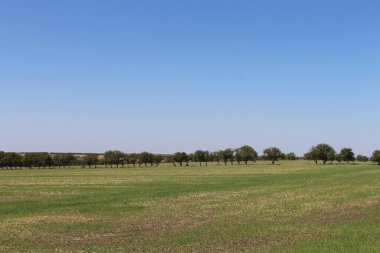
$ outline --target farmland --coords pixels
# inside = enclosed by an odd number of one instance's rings
[[[380,166],[369,163],[315,165],[313,161],[282,161],[274,165],[267,161],[260,161],[247,165],[219,165],[199,166],[196,162],[187,167],[174,167],[170,164],[162,164],[158,167],[88,168],[0,170],[0,252],[7,252],[245,252],[380,252]]]

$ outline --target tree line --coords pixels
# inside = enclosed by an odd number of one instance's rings
[[[380,164],[380,150],[375,150],[370,158],[362,155],[355,155],[351,148],[342,148],[338,154],[333,147],[327,144],[319,144],[314,146],[302,157],[297,157],[293,152],[285,154],[278,147],[272,147],[264,149],[263,153],[260,157],[255,149],[249,145],[245,145],[239,148],[233,149],[229,148],[213,152],[205,150],[197,150],[193,153],[177,152],[171,155],[163,155],[146,152],[128,154],[118,150],[111,150],[107,151],[103,154],[88,154],[78,157],[71,153],[53,154],[46,152],[39,152],[20,154],[13,152],[4,152],[0,151],[0,169],[13,169],[26,167],[27,168],[63,168],[72,166],[93,167],[97,167],[98,165],[122,167],[126,166],[159,166],[161,162],[171,163],[175,166],[188,166],[191,161],[199,164],[199,166],[207,166],[209,162],[216,162],[218,165],[223,164],[247,164],[250,162],[256,162],[256,160],[267,160],[274,164],[279,160],[295,160],[300,159],[311,160],[318,164],[319,160],[324,164],[335,161],[348,163],[356,160],[366,162],[370,160],[375,163]]]
[[[323,164],[325,164],[329,161],[330,162],[336,161],[340,163],[344,162],[348,163],[355,160],[363,162],[371,161],[380,165],[380,150],[375,150],[370,158],[362,155],[357,155],[356,158],[352,148],[342,148],[338,154],[333,147],[327,144],[323,143],[312,147],[308,153],[304,154],[304,159],[309,160],[313,160],[318,165],[318,161],[322,161]]]

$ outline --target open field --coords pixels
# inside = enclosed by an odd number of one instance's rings
[[[166,164],[159,167],[136,168],[60,169],[0,171],[0,252],[243,252],[380,252],[380,166],[361,163],[354,165],[316,165],[307,161],[282,161],[277,165],[271,165],[267,162],[259,162],[253,165],[216,166],[200,167],[194,164],[189,167],[175,167]]]

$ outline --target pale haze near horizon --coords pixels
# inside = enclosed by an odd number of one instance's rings
[[[313,145],[324,142],[338,149],[351,146],[356,154],[370,155],[373,150],[380,149],[380,30],[380,3],[373,1],[263,1],[193,1],[187,2],[165,1],[0,1],[0,106],[1,110],[0,151],[99,152],[114,149],[130,152],[150,151],[156,153],[191,152],[197,149],[217,150],[229,147],[235,148],[245,144],[252,145],[260,154],[265,147],[278,146],[284,152],[294,152],[301,156]]]

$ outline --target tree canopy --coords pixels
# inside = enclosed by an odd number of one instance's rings
[[[235,154],[237,158],[238,156],[237,160],[242,161],[244,161],[247,166],[249,160],[255,162],[258,156],[258,155],[254,148],[248,145],[245,145],[241,147],[237,149],[236,148]]]
[[[352,150],[351,148],[342,148],[339,154],[339,158],[343,161],[348,163],[348,162],[356,160],[355,159],[355,155]]]
[[[371,161],[380,165],[380,150],[376,150],[372,153],[371,160]]]
[[[270,147],[272,148],[268,148],[263,151],[264,155],[264,159],[266,160],[270,160],[272,163],[273,164],[280,159],[283,155],[280,149],[276,147]]]

